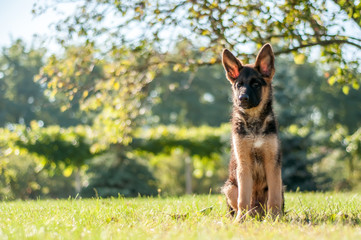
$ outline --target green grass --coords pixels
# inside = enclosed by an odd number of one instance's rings
[[[4,202],[0,203],[0,239],[22,239],[26,238],[35,239],[316,239],[361,239],[361,195],[353,193],[287,193],[285,197],[286,201],[286,213],[284,217],[275,221],[268,219],[263,220],[247,219],[242,223],[234,223],[226,214],[226,209],[224,197],[219,195],[187,196],[176,198],[131,198],[64,200],[45,200]]]

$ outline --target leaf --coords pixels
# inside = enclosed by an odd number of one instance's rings
[[[350,89],[349,86],[346,85],[342,87],[342,90],[345,95],[348,95]]]
[[[115,90],[119,90],[120,86],[119,82],[115,82],[113,86]]]
[[[39,129],[39,125],[37,121],[33,120],[30,122],[30,125],[32,130],[36,130]]]
[[[205,36],[206,35],[210,35],[210,31],[206,29],[202,31],[201,34],[201,35]]]
[[[359,83],[357,81],[353,81],[352,86],[354,89],[358,90],[360,87]]]
[[[61,106],[60,110],[62,111],[60,112],[65,112],[67,110],[67,106],[63,105],[64,106]]]
[[[297,125],[293,124],[289,126],[289,132],[293,134],[297,134],[298,130],[298,129]]]
[[[210,59],[210,64],[213,64],[218,60],[214,57]]]
[[[181,64],[175,64],[173,67],[173,71],[177,71],[181,70],[182,66]]]
[[[305,62],[306,57],[305,56],[304,54],[296,54],[298,55],[294,56],[294,62],[297,64],[304,64]]]
[[[63,174],[66,178],[67,177],[71,176],[72,172],[73,172],[73,168],[72,167],[68,167],[64,169]]]
[[[34,81],[36,82],[40,80],[41,78],[42,80],[42,75],[40,74],[38,74],[34,76]]]
[[[336,81],[336,77],[335,76],[331,76],[328,80],[329,85],[332,85],[330,86],[334,85],[334,84]]]
[[[218,6],[218,4],[215,0],[210,6],[211,9],[219,7]]]

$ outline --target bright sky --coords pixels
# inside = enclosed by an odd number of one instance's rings
[[[39,17],[33,17],[31,12],[33,5],[36,0],[0,0],[0,47],[6,46],[10,45],[12,41],[16,40],[17,38],[21,38],[30,44],[33,34],[45,34],[49,30],[48,27],[49,23],[54,20],[50,15],[46,15]]]

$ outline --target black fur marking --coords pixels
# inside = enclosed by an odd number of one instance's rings
[[[277,127],[276,122],[277,121],[273,120],[269,122],[268,122],[267,126],[264,131],[263,133],[264,135],[275,134],[277,133]]]
[[[255,79],[261,79],[263,80],[263,84],[266,85],[266,83],[263,79],[261,74],[253,68],[244,66],[241,71],[239,77],[236,79],[247,79],[251,78],[252,80]]]
[[[247,131],[246,131],[244,122],[240,122],[240,121],[236,123],[236,129],[235,129],[238,134],[242,136],[243,136],[247,135]]]
[[[279,150],[277,156],[276,162],[277,166],[281,166],[282,164],[282,159],[281,150]]]

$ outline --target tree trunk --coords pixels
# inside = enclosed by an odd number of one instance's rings
[[[351,180],[353,180],[354,170],[353,156],[352,155],[349,159],[348,163],[349,167],[348,165],[349,169],[349,180],[353,181]]]
[[[192,194],[192,162],[190,157],[188,155],[185,159],[185,176],[186,190],[186,194]]]
[[[80,171],[79,167],[76,167],[75,170],[75,186],[76,194],[80,194],[81,189],[82,187],[82,183],[81,178]]]

